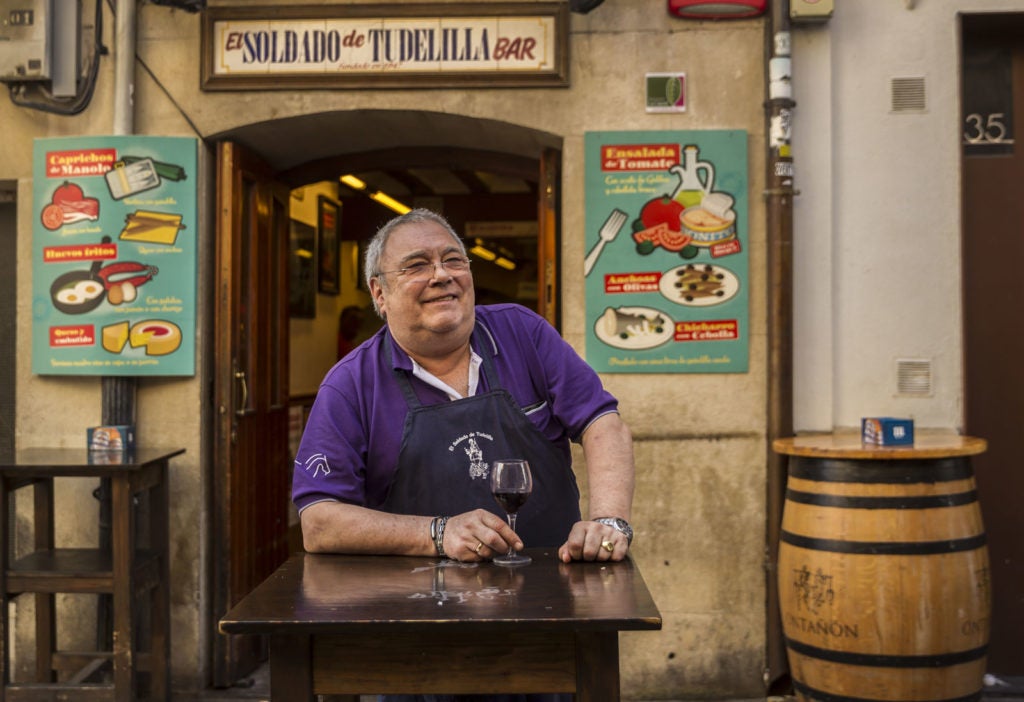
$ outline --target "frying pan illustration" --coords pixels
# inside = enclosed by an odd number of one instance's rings
[[[90,269],[69,271],[58,276],[50,286],[50,292],[51,300],[57,310],[67,314],[82,314],[92,311],[103,302],[105,289],[104,282],[98,273],[103,261],[94,261]]]

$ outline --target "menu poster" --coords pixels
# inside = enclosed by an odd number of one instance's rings
[[[748,371],[749,355],[747,132],[735,130],[663,131],[593,132],[585,134],[585,220],[586,360],[599,372],[638,373],[739,373]]]
[[[197,230],[196,223],[196,180],[197,144],[194,138],[131,136],[36,138],[33,157],[33,228],[32,373],[55,375],[152,376],[187,376],[195,374]]]

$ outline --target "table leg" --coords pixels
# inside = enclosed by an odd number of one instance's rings
[[[113,632],[114,702],[129,702],[135,698],[135,667],[134,661],[135,647],[134,633],[135,625],[134,608],[135,580],[132,565],[135,549],[135,511],[132,504],[131,482],[128,476],[111,478],[111,534],[113,585]]]
[[[620,685],[618,643],[618,632],[576,632],[576,675],[577,681],[576,702],[620,702]]]
[[[284,634],[270,636],[270,680],[271,702],[313,702],[312,644],[310,635],[295,635]]]
[[[0,477],[0,650],[0,697],[0,702],[6,701],[6,688],[10,681],[10,636],[9,615],[10,611],[6,575],[11,556],[10,547],[10,540],[11,535],[8,528],[13,507],[10,503],[11,495],[7,488],[7,479]]]
[[[56,679],[54,674],[53,657],[56,647],[55,593],[35,593],[35,614],[36,682],[52,682]],[[54,511],[53,478],[46,478],[35,481],[33,485],[33,519],[34,547],[36,551],[48,551],[54,549]]]
[[[168,462],[164,461],[158,467],[159,473],[157,484],[149,492],[149,528],[150,548],[159,555],[159,583],[151,590],[152,606],[151,610],[150,669],[151,698],[156,702],[165,702],[170,699],[170,692],[168,670],[170,663],[170,611],[169,524],[169,507]]]

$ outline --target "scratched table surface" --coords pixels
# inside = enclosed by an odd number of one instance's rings
[[[220,631],[233,634],[264,633],[312,634],[320,631],[336,633],[369,629],[397,631],[431,626],[461,631],[513,629],[529,624],[531,630],[571,628],[578,631],[649,630],[661,629],[661,616],[635,564],[629,559],[616,563],[561,563],[554,549],[526,549],[534,562],[524,567],[506,568],[488,562],[473,564],[424,557],[295,554],[220,620]]]

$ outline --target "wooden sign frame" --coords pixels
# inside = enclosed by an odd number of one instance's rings
[[[276,7],[210,7],[203,11],[201,33],[201,89],[208,91],[229,90],[340,89],[568,87],[569,2],[553,2],[513,2],[481,5],[468,3],[436,4],[388,4]],[[385,47],[385,37],[394,32],[400,33]],[[517,28],[533,34],[517,35]]]

